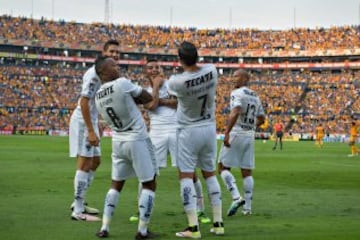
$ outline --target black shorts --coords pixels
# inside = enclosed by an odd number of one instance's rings
[[[277,138],[282,138],[283,136],[283,132],[281,131],[277,132],[276,133]]]

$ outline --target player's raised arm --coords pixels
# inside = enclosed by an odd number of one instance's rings
[[[164,81],[164,76],[161,74],[151,79],[152,85],[152,100],[145,104],[144,107],[149,110],[153,110],[157,108],[159,104],[159,90],[162,85]]]
[[[159,105],[162,106],[166,106],[171,108],[176,109],[177,107],[178,102],[176,97],[174,96],[170,96],[170,98],[166,99],[159,99]]]
[[[153,99],[152,95],[144,89],[143,89],[139,96],[138,97],[134,97],[134,99],[135,103],[139,104],[143,104],[145,105],[152,101]]]

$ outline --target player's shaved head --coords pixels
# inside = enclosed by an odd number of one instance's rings
[[[238,69],[240,70],[236,70],[233,74],[233,76],[239,77],[249,80],[250,78],[250,76],[248,72],[243,69]]]
[[[237,88],[240,87],[247,85],[250,79],[250,75],[247,71],[243,69],[238,69],[240,70],[237,70],[233,73],[233,77],[234,83]]]
[[[110,58],[106,56],[102,56],[98,57],[95,61],[95,70],[97,75],[102,75],[100,74],[104,71],[105,63],[106,65],[106,60]]]
[[[119,70],[116,62],[113,58],[109,57],[101,56],[97,58],[95,62],[95,70],[96,74],[100,77],[101,81],[105,81],[105,82],[114,80],[120,76]]]

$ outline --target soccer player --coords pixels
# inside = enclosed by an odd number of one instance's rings
[[[351,154],[348,155],[348,157],[352,157],[358,155],[358,152],[356,147],[356,143],[358,136],[358,127],[355,121],[352,121],[351,124],[350,130],[350,134],[349,145],[351,149]]]
[[[171,156],[171,165],[176,167],[176,162],[175,158],[176,154],[176,129],[173,124],[176,124],[176,115],[177,99],[169,95],[167,88],[167,82],[164,75],[162,74],[160,66],[157,60],[153,59],[149,59],[144,68],[144,75],[149,80],[150,86],[146,90],[152,94],[153,100],[143,106],[149,111],[147,111],[150,121],[150,130],[149,134],[154,147],[158,167],[163,168],[167,167],[167,158],[169,152]],[[138,213],[131,216],[129,219],[132,223],[138,221]],[[141,183],[139,187],[139,193],[141,190]]]
[[[176,127],[174,127],[177,121],[176,116],[177,100],[174,96],[170,96],[168,92],[168,82],[163,75],[158,61],[154,59],[149,59],[146,64],[144,70],[144,74],[149,81],[150,85],[146,90],[152,94],[153,100],[144,106],[148,109],[148,113],[150,121],[150,137],[155,149],[155,154],[159,168],[165,168],[167,165],[167,159],[168,153],[170,153],[172,166],[176,168]],[[212,221],[206,216],[204,211],[205,207],[204,202],[202,187],[200,179],[195,176],[194,181],[197,198],[197,211],[199,219],[202,223],[208,223]],[[137,221],[137,214],[130,217],[130,221]]]
[[[149,81],[150,85],[146,90],[152,94],[153,100],[144,106],[148,111],[150,122],[150,130],[149,135],[155,147],[156,156],[158,160],[158,166],[164,169],[167,165],[167,156],[169,152],[171,156],[171,165],[175,167],[176,165],[176,129],[173,124],[176,124],[176,117],[177,99],[169,95],[167,81],[161,71],[158,61],[154,59],[147,60],[144,70],[144,74]]]
[[[322,127],[322,123],[319,123],[317,127],[316,128],[316,139],[315,144],[316,144],[321,148],[323,145],[323,139],[325,131],[323,125]]]
[[[275,150],[277,146],[278,141],[280,144],[280,150],[282,150],[283,145],[282,141],[284,126],[280,120],[279,120],[275,123],[274,127],[275,133],[275,144],[273,148],[273,150]]]
[[[86,220],[86,215],[82,214],[83,212],[91,214],[97,214],[99,213],[98,209],[92,208],[84,204],[85,195],[88,188],[91,184],[94,178],[94,174],[100,163],[101,150],[100,147],[100,139],[98,123],[98,112],[96,109],[94,100],[96,91],[100,88],[101,83],[99,78],[95,72],[95,67],[93,66],[87,70],[83,77],[83,81],[81,95],[78,101],[78,104],[71,116],[69,130],[69,141],[70,157],[77,157],[77,168],[74,179],[74,201],[72,205],[73,210],[71,216],[72,220]],[[119,47],[119,43],[115,40],[109,40],[104,45],[102,55],[118,60],[120,52]]]
[[[95,234],[100,238],[105,238],[109,236],[109,226],[125,182],[130,177],[137,176],[142,185],[142,189],[138,203],[139,216],[138,231],[134,239],[151,239],[156,236],[148,230],[148,226],[152,212],[155,196],[156,180],[157,169],[153,146],[147,132],[147,128],[141,113],[136,104],[137,103],[146,104],[152,100],[152,96],[145,90],[138,86],[131,83],[131,81],[125,78],[120,78],[119,68],[114,60],[110,58],[101,57],[96,60],[95,66],[96,72],[103,84],[97,92],[95,99],[96,107],[103,118],[110,127],[112,131],[112,182],[111,187],[106,195],[101,229]]]
[[[224,135],[223,145],[220,151],[218,168],[222,179],[228,191],[231,193],[233,201],[227,212],[228,217],[235,215],[239,207],[244,205],[243,215],[251,215],[251,207],[254,184],[254,180],[252,176],[252,171],[255,166],[254,145],[255,147],[255,132],[256,128],[263,124],[265,120],[265,114],[260,100],[257,93],[247,87],[250,80],[250,75],[245,70],[238,70],[233,73],[232,79],[235,89],[231,92],[230,101],[230,107],[231,111],[228,118],[228,121]],[[230,171],[233,166],[241,169],[241,174],[243,179],[244,199],[241,196],[237,186],[235,178]]]
[[[222,211],[221,188],[215,175],[216,141],[215,101],[217,82],[218,84],[218,74],[214,64],[208,64],[201,66],[197,66],[198,54],[196,47],[192,43],[184,41],[180,46],[178,50],[179,61],[184,70],[182,74],[172,75],[168,83],[169,93],[177,97],[178,102],[177,109],[177,142],[178,152],[176,160],[179,172],[181,195],[184,208],[188,221],[188,227],[183,231],[176,233],[176,236],[186,238],[201,238],[196,207],[196,194],[193,181],[196,167],[201,168],[202,174],[205,179],[208,194],[212,208],[213,216],[213,227],[210,231],[214,234],[219,235],[224,235],[224,229],[222,215]]]

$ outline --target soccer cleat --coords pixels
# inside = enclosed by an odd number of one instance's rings
[[[243,215],[248,216],[252,215],[252,213],[250,209],[243,209],[242,212]]]
[[[199,239],[201,238],[201,234],[198,228],[198,226],[194,226],[192,227],[187,227],[184,231],[180,232],[177,232],[176,235],[177,237],[186,238]]]
[[[95,215],[99,214],[100,211],[98,209],[91,207],[90,207],[86,205],[84,207],[84,211],[83,213],[91,214]]]
[[[198,214],[198,218],[200,222],[206,224],[206,223],[210,223],[211,221],[211,219],[205,215],[205,213],[201,211],[198,211],[197,214]]]
[[[224,235],[224,224],[221,222],[216,222],[212,225],[214,226],[210,229],[210,232],[216,235]]]
[[[71,215],[71,219],[77,221],[86,221],[87,219],[86,220],[86,215],[82,214],[76,214],[74,211]]]
[[[130,215],[129,221],[132,222],[138,222],[139,220],[139,213],[137,213],[135,214],[131,216]]]
[[[101,230],[97,232],[96,235],[97,237],[102,238],[108,238],[109,236],[109,232],[105,230]]]
[[[83,213],[95,215],[99,214],[101,212],[98,209],[91,207],[90,208],[86,202],[84,205],[84,208]],[[70,209],[72,210],[70,211],[74,211],[74,207],[75,203],[73,202],[71,205]]]
[[[147,234],[145,236],[143,235],[139,232],[135,235],[135,240],[149,239],[153,239],[158,237],[158,234],[148,231],[147,230]]]
[[[235,215],[239,207],[245,204],[245,200],[241,198],[237,199],[239,200],[234,200],[231,205],[227,212],[227,216],[231,216]]]

